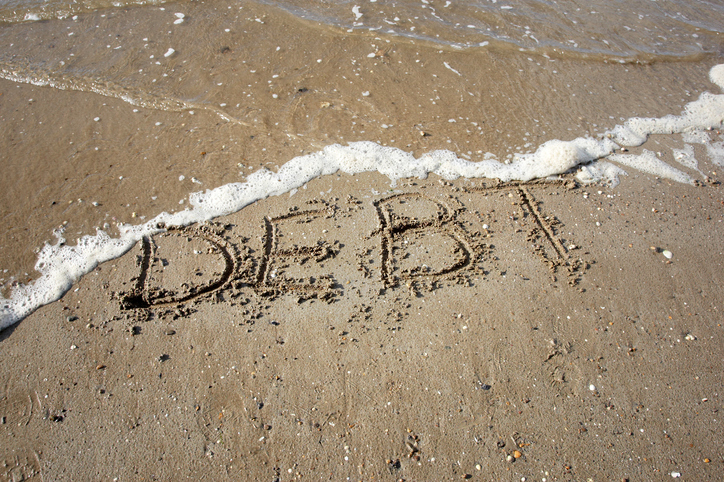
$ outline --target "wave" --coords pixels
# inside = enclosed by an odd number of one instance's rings
[[[453,2],[448,0],[399,0],[395,2],[379,2],[375,0],[330,2],[323,0],[257,0],[249,3],[268,6],[285,11],[299,18],[352,33],[390,36],[435,44],[441,47],[454,49],[507,48],[560,57],[625,62],[646,62],[681,60],[695,60],[720,50],[719,36],[724,32],[724,4],[703,0],[685,0],[662,2],[631,0],[623,7],[617,2],[602,0],[587,2],[585,8],[574,0],[560,0],[553,3],[540,0],[498,0]],[[155,6],[171,3],[166,0],[13,0],[0,4],[0,23],[16,23],[63,18],[109,8]],[[214,8],[211,0],[208,9]]]

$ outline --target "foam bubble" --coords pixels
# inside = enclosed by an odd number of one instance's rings
[[[720,64],[715,66],[710,70],[709,77],[712,83],[716,84],[720,88],[724,91],[724,64]]]
[[[657,157],[654,152],[644,149],[642,154],[638,155],[630,154],[616,154],[609,156],[609,159],[615,162],[629,166],[641,171],[661,177],[667,178],[681,183],[694,184],[694,180],[687,174],[667,164]]]
[[[620,175],[628,175],[626,171],[611,163],[603,161],[595,161],[587,165],[582,166],[576,176],[579,181],[585,184],[588,184],[598,182],[604,182],[610,185],[612,188],[617,186],[620,182]]]

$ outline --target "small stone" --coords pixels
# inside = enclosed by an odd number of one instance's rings
[[[78,347],[75,345],[71,345],[70,349],[73,350],[77,349]]]
[[[710,463],[710,459],[708,458],[706,458],[702,461],[705,463]]]
[[[99,363],[96,367],[96,370],[102,370],[106,368],[106,365],[100,364]]]
[[[78,320],[78,317],[74,315],[69,315],[71,316],[67,316],[66,319],[68,322],[72,322]]]
[[[685,337],[686,340],[688,341],[692,341],[696,340],[696,337],[691,334],[687,334]]]
[[[477,471],[481,471],[481,469],[482,469],[480,464],[476,464],[475,467],[475,468]]]
[[[176,331],[170,328],[168,329],[166,329],[164,333],[170,336],[176,334]]]
[[[674,478],[679,478],[681,477],[681,473],[680,472],[672,471],[671,473],[671,477]]]
[[[517,459],[521,457],[522,455],[522,453],[520,451],[516,450],[513,452],[513,456]]]
[[[506,460],[511,463],[515,461],[515,457],[511,455],[507,455]]]
[[[673,253],[672,252],[668,250],[664,250],[662,253],[664,257],[668,258],[666,259],[670,259],[673,257]]]

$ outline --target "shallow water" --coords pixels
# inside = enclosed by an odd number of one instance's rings
[[[487,46],[491,42],[500,42],[535,52],[554,52],[560,55],[577,55],[594,58],[639,59],[688,58],[717,49],[717,42],[724,29],[724,5],[706,0],[682,1],[660,1],[636,0],[624,2],[597,1],[581,4],[575,1],[505,0],[470,1],[458,2],[434,0],[406,0],[393,2],[361,1],[330,2],[317,0],[258,0],[297,16],[337,28],[405,37],[460,48],[478,48]],[[175,2],[139,0],[87,0],[76,2],[57,0],[4,0],[0,5],[0,20],[9,23],[71,17],[76,14],[137,5],[148,6],[164,4],[171,10]],[[205,3],[205,8],[212,9],[212,3]]]

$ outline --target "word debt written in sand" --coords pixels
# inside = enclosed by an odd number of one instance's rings
[[[313,298],[332,302],[347,289],[358,289],[362,285],[370,286],[378,297],[389,289],[405,286],[411,290],[433,289],[443,283],[467,284],[471,276],[485,276],[494,271],[504,274],[497,251],[519,251],[542,261],[536,263],[555,281],[557,272],[564,271],[570,285],[575,286],[587,263],[571,254],[576,245],[564,246],[556,233],[557,219],[541,213],[538,202],[530,192],[537,188],[564,187],[560,181],[536,184],[501,184],[491,187],[467,188],[464,195],[454,197],[444,193],[431,198],[419,192],[397,192],[366,204],[351,196],[340,202],[312,200],[303,208],[295,206],[282,214],[264,217],[258,236],[248,239],[249,228],[231,223],[200,224],[191,227],[170,229],[163,233],[142,239],[135,254],[138,276],[133,279],[129,290],[116,294],[125,309],[144,309],[207,299],[234,299],[250,289],[262,296],[294,295],[300,302]],[[471,209],[472,205],[488,207],[484,214]],[[495,246],[496,236],[506,245],[503,250]],[[462,199],[473,203],[464,207]]]

